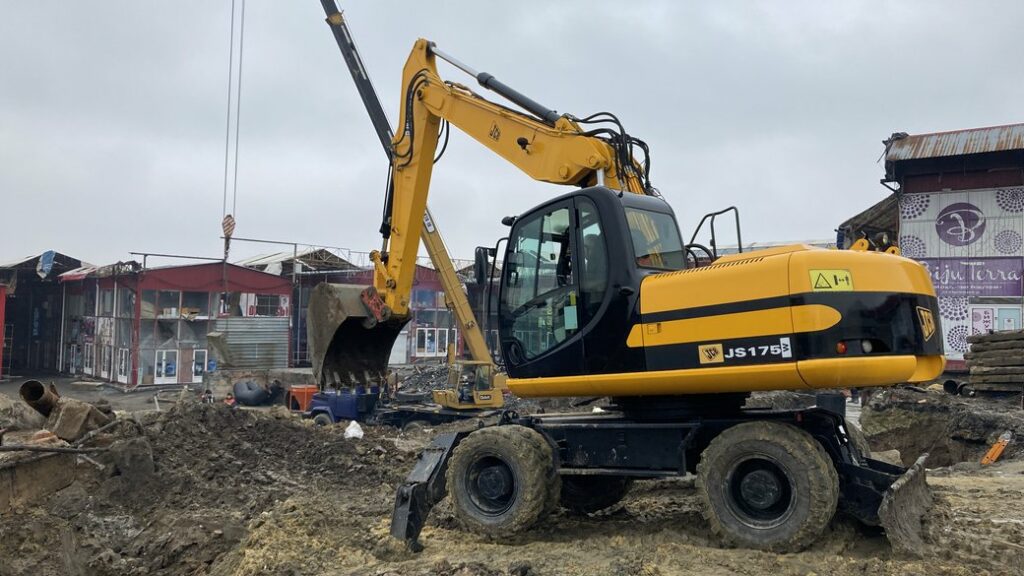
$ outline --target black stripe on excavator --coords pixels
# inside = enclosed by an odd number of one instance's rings
[[[810,333],[789,334],[645,347],[645,354],[648,370],[661,370],[776,363],[810,359],[899,355],[942,355],[943,349],[936,297],[914,294],[848,292],[841,294],[804,294],[791,297],[785,305],[822,304],[836,309],[843,317],[838,324],[826,330]],[[929,337],[925,337],[918,308],[930,310],[935,322]],[[836,346],[840,342],[844,342],[846,351],[841,354]],[[865,352],[864,341],[870,342],[870,352]],[[720,310],[721,306],[703,308]],[[791,350],[786,354],[787,343]]]

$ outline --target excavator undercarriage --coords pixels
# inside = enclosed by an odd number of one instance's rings
[[[821,407],[798,410],[742,410],[734,413],[660,421],[637,420],[616,412],[520,416],[506,411],[496,429],[522,429],[543,439],[538,461],[548,464],[538,476],[546,480],[531,487],[523,480],[529,477],[504,461],[498,441],[489,443],[493,450],[452,464],[461,444],[471,432],[441,433],[420,455],[415,467],[397,493],[390,534],[416,552],[423,547],[418,538],[432,507],[449,494],[452,483],[467,493],[467,505],[455,506],[461,521],[495,537],[510,534],[509,523],[522,530],[541,520],[558,503],[577,512],[595,512],[619,502],[633,480],[665,478],[695,474],[709,506],[720,505],[720,511],[708,519],[713,529],[729,543],[784,552],[798,550],[813,542],[838,510],[870,526],[882,526],[896,551],[912,554],[921,549],[921,519],[931,501],[925,481],[925,453],[908,469],[870,458],[853,441],[843,415]],[[714,441],[730,430],[743,437],[739,442],[758,443],[757,458],[723,462]],[[547,505],[528,510],[512,521],[492,522],[494,513],[521,500],[545,501]],[[787,436],[793,436],[803,450],[790,452],[791,463],[772,451],[791,449]],[[818,481],[799,471],[800,465],[822,472]],[[827,394],[823,405],[843,407]],[[807,516],[801,523],[788,518],[796,513]],[[538,491],[532,498],[525,492]]]

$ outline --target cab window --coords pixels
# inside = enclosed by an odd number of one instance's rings
[[[576,200],[581,240],[580,261],[580,291],[585,313],[585,322],[594,316],[603,300],[607,289],[609,269],[606,242],[596,206],[588,199],[579,196]]]
[[[579,327],[577,284],[572,264],[574,242],[571,213],[567,204],[533,216],[519,225],[510,240],[508,257],[505,265],[502,298],[503,325],[510,333],[527,359],[535,358],[575,334]]]
[[[685,253],[676,222],[671,214],[630,208],[626,208],[625,212],[630,231],[637,265],[641,267],[665,270],[680,270],[686,267]]]

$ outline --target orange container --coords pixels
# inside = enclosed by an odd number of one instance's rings
[[[288,391],[286,398],[287,406],[290,410],[306,412],[309,408],[313,395],[319,391],[318,385],[292,385]]]

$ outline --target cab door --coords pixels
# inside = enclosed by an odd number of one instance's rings
[[[503,270],[499,312],[503,355],[510,375],[517,377],[578,371],[582,358],[582,345],[578,342],[571,344],[580,327],[579,306],[579,292],[574,255],[576,251],[576,225],[572,199],[546,205],[519,219],[511,232]]]

